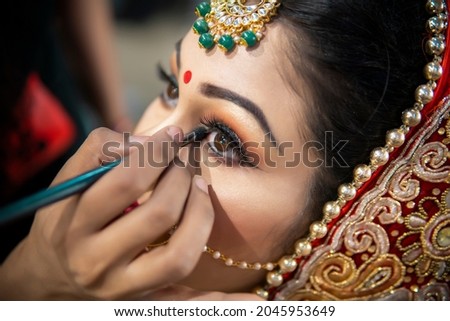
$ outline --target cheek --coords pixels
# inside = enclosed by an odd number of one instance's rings
[[[211,184],[216,195],[214,200],[216,215],[214,227],[210,242],[210,246],[231,256],[236,256],[249,261],[270,261],[276,259],[282,254],[280,244],[283,244],[283,238],[287,239],[286,232],[291,229],[292,222],[296,222],[304,199],[304,194],[298,187],[307,185],[284,176],[268,175],[264,177],[258,177],[259,174],[239,175],[227,173],[230,169],[215,169],[210,172]]]

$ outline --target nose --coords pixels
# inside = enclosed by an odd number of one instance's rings
[[[177,108],[171,115],[155,126],[149,128],[142,132],[138,133],[140,135],[152,136],[157,132],[162,129],[169,126],[176,126],[182,129],[185,136],[189,132],[194,129],[194,127],[198,125],[190,115],[182,112],[182,108]]]
[[[176,126],[182,129],[184,134],[186,135],[199,125],[198,121],[189,113],[183,112],[184,109],[178,107],[170,116],[163,121],[157,125],[144,131],[139,135],[146,135],[150,136],[154,134],[160,130],[168,126]],[[200,174],[199,170],[200,166],[201,158],[201,145],[197,143],[189,144],[184,147],[179,149],[178,156],[177,158],[194,174]]]

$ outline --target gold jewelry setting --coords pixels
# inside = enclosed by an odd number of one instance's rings
[[[150,243],[144,248],[145,252],[149,252],[154,249],[159,247],[167,245],[169,243],[170,239],[177,229],[179,225],[175,225],[171,227],[171,228],[167,233],[167,238],[164,240],[160,242],[156,243]]]
[[[197,6],[195,11],[198,17],[193,26],[194,32],[199,35],[199,43],[200,47],[208,50],[212,48],[217,44],[224,52],[229,52],[233,50],[236,45],[242,45],[248,47],[255,47],[263,37],[263,33],[265,28],[265,24],[270,22],[272,17],[276,15],[278,7],[280,6],[280,0],[260,0],[258,4],[252,5],[246,5],[246,0],[212,0],[209,2],[203,2]]]

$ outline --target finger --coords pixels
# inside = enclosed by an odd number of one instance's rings
[[[128,154],[130,150],[130,145],[138,143],[142,143],[148,139],[148,137],[140,136],[131,136],[127,134],[121,134],[106,128],[97,128],[89,134],[87,138],[74,155],[67,161],[53,181],[52,185],[56,184],[98,167],[105,162],[109,162],[119,158],[122,158]]]
[[[174,285],[169,287],[158,290],[151,293],[140,299],[156,301],[262,301],[264,300],[255,294],[247,293],[231,293],[215,292],[201,291],[197,290],[184,286]]]
[[[182,133],[181,129],[174,127],[169,127],[158,132],[149,138],[145,144],[136,146],[124,161],[104,176],[95,184],[82,195],[80,199],[79,210],[81,214],[78,218],[84,223],[93,228],[101,229],[122,213],[123,210],[135,201],[153,185],[161,174],[167,167],[173,159],[177,151],[176,146],[182,139]]]
[[[91,132],[90,134],[75,154],[67,161],[53,181],[51,185],[55,185],[100,166],[104,162],[108,162],[125,156],[129,153],[131,144],[135,144],[139,142],[144,142],[149,137],[141,136],[130,136],[129,134],[123,135],[106,128],[98,128]],[[58,221],[57,217],[65,216],[69,223],[73,215],[63,215],[63,213],[69,213],[73,214],[73,210],[76,206],[79,198],[79,194],[69,197],[47,208],[47,211],[39,211],[36,217],[42,217],[47,216],[52,213],[52,218],[44,222],[48,225],[55,225]]]
[[[143,291],[163,286],[166,286],[186,277],[195,267],[203,251],[210,234],[214,219],[214,211],[208,193],[208,187],[202,177],[196,176],[191,185],[191,191],[182,220],[178,228],[169,241],[168,245],[160,247],[136,258],[128,267],[124,276],[130,287],[134,287]]]
[[[126,261],[126,265],[137,256],[150,243],[159,243],[169,238],[169,229],[179,222],[188,197],[192,179],[190,174],[187,169],[176,166],[171,166],[158,183],[149,200],[142,204],[132,212],[120,218],[104,229],[98,236],[100,239],[100,244],[108,245],[115,244],[115,250],[110,252],[110,256],[114,256],[113,260],[117,260]]]

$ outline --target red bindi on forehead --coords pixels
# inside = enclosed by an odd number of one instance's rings
[[[184,74],[184,82],[185,84],[189,84],[192,79],[192,72],[188,70],[188,72],[187,70]]]

